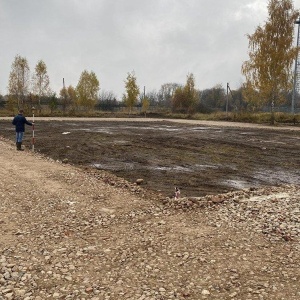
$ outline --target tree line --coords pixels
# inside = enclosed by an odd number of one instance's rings
[[[93,71],[89,72],[85,70],[82,72],[76,87],[70,85],[65,87],[63,79],[63,86],[58,95],[51,90],[49,77],[47,71],[47,67],[45,62],[41,60],[35,66],[34,72],[31,77],[27,58],[16,55],[10,72],[8,88],[8,94],[4,96],[0,94],[0,107],[13,111],[16,109],[25,109],[30,110],[34,106],[40,113],[45,106],[52,112],[58,109],[66,113],[80,111],[88,111],[96,109],[106,111],[113,111],[122,107],[127,107],[130,113],[134,107],[139,107],[142,112],[147,113],[150,107],[153,109],[170,111],[176,113],[181,113],[192,114],[198,112],[207,113],[218,110],[224,110],[228,98],[226,94],[226,90],[220,85],[204,90],[199,90],[195,88],[195,79],[193,74],[188,74],[186,80],[186,84],[170,83],[162,84],[159,90],[145,91],[141,91],[137,83],[137,78],[134,72],[128,73],[124,83],[125,92],[122,99],[117,99],[116,95],[110,91],[100,91],[100,84],[96,75]],[[229,110],[234,110],[246,109],[247,104],[243,99],[242,93],[243,87],[232,92],[234,96],[229,99]]]
[[[128,73],[124,83],[124,93],[122,99],[117,99],[114,93],[100,90],[100,83],[94,71],[83,70],[76,86],[65,87],[65,83],[57,96],[51,89],[46,63],[42,60],[38,61],[31,75],[27,58],[16,55],[11,68],[8,85],[8,95],[0,95],[0,107],[5,105],[7,109],[36,107],[41,111],[46,104],[52,112],[59,108],[64,112],[75,111],[88,111],[96,109],[109,110],[125,106],[131,112],[133,108],[139,106],[145,114],[150,108],[163,109],[177,113],[192,114],[198,112],[208,113],[216,110],[243,111],[257,111],[268,108],[273,114],[275,107],[290,106],[292,102],[293,82],[293,76],[292,67],[299,49],[293,46],[294,36],[294,24],[299,16],[299,11],[294,9],[292,0],[269,0],[268,5],[268,19],[263,26],[258,26],[253,34],[247,36],[249,44],[248,49],[249,59],[242,64],[241,71],[245,78],[245,82],[238,89],[229,91],[228,83],[225,89],[221,84],[204,90],[195,89],[195,77],[193,73],[187,74],[185,84],[171,83],[163,83],[158,91],[141,91],[137,83],[137,78],[134,71]],[[295,94],[297,98],[296,104],[299,105],[299,95]]]
[[[5,98],[6,102],[6,107],[10,110],[14,110],[15,107],[25,109],[34,106],[40,111],[42,110],[42,103],[47,103],[52,112],[60,104],[64,111],[68,109],[68,107],[72,105],[73,109],[80,107],[88,110],[94,107],[97,100],[100,87],[96,74],[92,71],[85,70],[82,72],[76,87],[71,86],[65,87],[64,83],[58,97],[51,89],[49,76],[46,63],[42,60],[38,61],[35,67],[33,74],[31,74],[27,58],[17,55],[16,55],[12,64],[8,84],[8,93]]]

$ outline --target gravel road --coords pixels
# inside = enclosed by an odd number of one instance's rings
[[[14,144],[0,136],[0,200],[0,222],[1,226],[0,247],[0,299],[42,300],[47,299],[121,299],[144,300],[171,299],[300,299],[300,186],[269,187],[264,189],[246,189],[225,194],[195,198],[181,198],[177,200],[147,191],[135,184],[131,184],[104,171],[95,173],[53,160],[31,151],[16,151]]]

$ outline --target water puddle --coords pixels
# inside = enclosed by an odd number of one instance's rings
[[[115,171],[138,170],[144,169],[142,170],[158,171],[180,173],[189,173],[202,171],[208,169],[217,169],[220,167],[216,165],[195,165],[191,167],[192,166],[168,166],[154,165],[150,166],[148,165],[144,165],[140,163],[130,162],[126,162],[116,161],[118,162],[102,163],[97,163],[93,164],[94,167],[98,169]],[[122,142],[126,143],[128,142],[124,141]]]
[[[217,169],[220,167],[217,165],[209,165],[197,164],[196,163],[195,168],[199,170],[213,169]]]
[[[176,166],[171,167],[163,166],[152,166],[150,167],[145,167],[145,169],[156,170],[161,171],[178,172],[193,172],[193,170],[192,169],[188,167]]]
[[[253,186],[253,183],[241,180],[234,180],[228,179],[230,180],[225,180],[220,182],[222,185],[236,189],[242,189],[249,188]]]
[[[118,171],[131,170],[135,169],[134,164],[135,163],[127,163],[120,162],[116,163],[109,163],[93,164],[92,166],[96,168],[97,169],[101,170],[114,171]]]
[[[283,184],[299,184],[300,180],[300,172],[293,171],[275,170],[267,170],[263,169],[265,170],[259,170],[253,174],[253,177],[263,182],[268,182],[266,183],[274,185]]]
[[[236,189],[241,189],[253,187],[257,187],[267,185],[275,185],[273,186],[284,184],[299,184],[300,180],[300,176],[299,172],[289,172],[281,170],[273,171],[275,170],[259,170],[251,175],[251,180],[233,179],[229,179],[221,181],[220,184],[229,187]]]
[[[190,129],[193,131],[202,131],[206,130],[205,131],[209,130],[213,131],[217,131],[221,130],[217,128],[205,127],[194,127]]]
[[[100,127],[96,128],[82,128],[78,129],[79,131],[92,132],[96,133],[100,133],[111,134],[109,135],[113,134],[112,130],[109,129],[111,128],[103,127]]]

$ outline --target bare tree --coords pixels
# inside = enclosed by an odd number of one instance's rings
[[[158,93],[158,100],[159,106],[162,106],[171,108],[172,106],[172,98],[177,88],[181,87],[182,85],[175,83],[167,83],[162,85]]]

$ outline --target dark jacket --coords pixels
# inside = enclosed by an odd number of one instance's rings
[[[17,114],[19,115],[15,116],[12,122],[12,124],[16,126],[16,132],[25,132],[25,124],[32,126],[32,123],[26,120],[26,118],[21,114]]]

